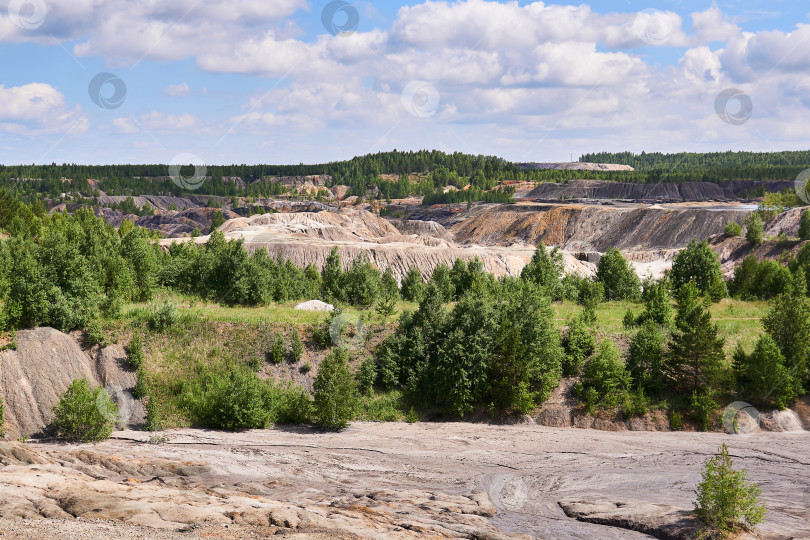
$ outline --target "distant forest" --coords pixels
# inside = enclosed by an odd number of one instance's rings
[[[576,179],[593,179],[641,183],[720,182],[728,180],[791,180],[810,165],[810,151],[770,153],[735,152],[698,154],[694,153],[671,154],[649,153],[634,154],[629,152],[584,154],[579,161],[624,164],[634,167],[636,171],[581,171],[533,170],[498,157],[422,150],[405,152],[396,150],[357,157],[351,160],[311,165],[244,165],[208,166],[206,182],[193,191],[179,186],[168,177],[168,166],[164,164],[91,166],[70,164],[0,166],[0,187],[25,200],[45,196],[57,200],[63,192],[72,191],[89,197],[98,193],[97,189],[111,195],[200,195],[269,197],[285,192],[278,182],[256,181],[281,176],[331,175],[333,185],[350,185],[352,195],[364,196],[372,189],[378,199],[424,196],[433,201],[463,202],[467,200],[486,200],[496,197],[500,200],[508,191],[497,194],[486,194],[493,188],[506,181],[564,181]],[[457,195],[441,196],[442,189],[450,184],[460,188],[469,184],[474,188]],[[247,185],[246,189],[227,179],[239,176]],[[183,175],[193,175],[193,167],[183,169]],[[72,180],[69,189],[64,182],[64,178]],[[384,178],[380,175],[394,175],[396,179]],[[87,182],[95,179],[97,188]]]

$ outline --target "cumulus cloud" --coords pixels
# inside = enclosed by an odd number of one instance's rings
[[[21,86],[6,88],[0,84],[0,130],[20,134],[78,134],[86,131],[88,127],[88,121],[79,104],[72,107],[66,104],[64,95],[50,85],[42,83],[31,83]]]

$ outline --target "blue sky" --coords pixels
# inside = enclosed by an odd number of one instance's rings
[[[0,163],[168,163],[179,154],[193,154],[205,163],[309,163],[343,159],[375,151],[428,148],[499,155],[516,161],[558,161],[599,150],[666,151],[771,150],[807,148],[810,117],[810,7],[806,2],[782,0],[703,1],[699,0],[554,2],[463,0],[448,2],[384,2],[305,0],[235,0],[225,5],[207,0],[0,0]],[[91,81],[100,74],[105,83],[92,96]],[[118,88],[120,101],[108,102]]]

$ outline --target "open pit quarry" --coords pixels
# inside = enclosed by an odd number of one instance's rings
[[[283,212],[234,218],[219,227],[227,239],[243,239],[248,250],[262,249],[302,266],[311,263],[322,268],[331,249],[336,246],[345,265],[362,253],[380,269],[392,268],[395,277],[400,281],[412,265],[427,279],[438,264],[451,265],[456,258],[468,260],[478,256],[483,262],[486,270],[497,276],[518,276],[540,242],[559,248],[563,253],[566,271],[592,276],[601,255],[610,247],[619,248],[635,265],[640,275],[657,277],[669,266],[674,255],[694,238],[701,240],[720,234],[730,221],[741,222],[754,207],[739,203],[690,203],[644,204],[609,201],[605,204],[563,203],[542,203],[522,201],[512,205],[480,204],[468,209],[464,206],[430,208],[408,207],[405,219],[386,219],[364,207],[324,207],[318,211]],[[164,239],[164,245],[189,239]],[[193,241],[206,242],[208,236],[200,236]]]

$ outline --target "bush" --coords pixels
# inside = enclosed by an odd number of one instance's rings
[[[144,360],[143,343],[140,333],[135,332],[127,347],[128,361],[133,368],[138,369],[142,366]]]
[[[763,243],[764,227],[762,219],[756,212],[749,214],[744,221],[746,225],[746,240],[750,242],[755,246],[759,246]]]
[[[619,351],[613,340],[605,339],[600,342],[598,351],[590,360],[585,367],[582,377],[575,387],[575,392],[585,403],[589,411],[604,408],[608,409],[616,407],[622,402],[630,383],[630,376],[619,356]]]
[[[376,370],[376,362],[371,358],[365,358],[361,363],[356,377],[358,388],[361,394],[367,396],[373,394],[373,390],[377,375]]]
[[[742,228],[740,224],[736,222],[732,221],[727,224],[724,230],[724,234],[729,237],[739,237],[742,233]]]
[[[271,349],[268,353],[268,359],[271,363],[275,364],[279,364],[284,361],[285,353],[285,343],[284,336],[279,333],[274,339],[272,344]]]
[[[235,431],[242,429],[265,428],[271,420],[267,405],[269,390],[267,384],[246,367],[229,364],[209,368],[203,370],[200,379],[187,386],[183,396],[198,423],[205,427]]]
[[[301,359],[303,355],[304,350],[304,346],[297,328],[292,328],[292,334],[290,348],[290,355],[292,363],[298,363]]]
[[[348,365],[348,356],[345,350],[339,347],[332,350],[320,364],[317,375],[313,383],[314,394],[313,415],[316,424],[327,429],[338,430],[348,427],[348,422],[354,417],[358,404],[358,400],[356,384]]]
[[[74,380],[60,399],[59,403],[53,409],[55,417],[53,424],[56,437],[72,441],[95,442],[108,439],[118,419],[118,408],[111,400],[106,390],[102,387],[91,388],[85,378]]]
[[[411,267],[402,282],[401,289],[402,298],[408,301],[417,302],[421,301],[421,299],[425,291],[425,285],[422,279],[421,274],[416,267]]]
[[[610,300],[637,300],[641,292],[641,285],[633,266],[624,258],[619,250],[615,248],[609,248],[602,257],[597,268],[596,280],[603,284],[605,299]]]
[[[645,323],[632,338],[630,342],[627,360],[627,367],[633,381],[633,386],[654,395],[659,394],[663,388],[664,377],[663,372],[664,346],[665,336],[657,325],[650,323]]]
[[[341,289],[344,297],[347,302],[355,306],[366,308],[372,306],[380,295],[380,290],[382,283],[382,276],[379,270],[372,266],[366,255],[361,254],[353,260],[348,270],[342,275],[341,284]]]
[[[4,412],[5,408],[4,399],[0,395],[0,438],[5,438],[5,421]]]
[[[91,346],[100,345],[104,346],[106,343],[106,335],[100,321],[96,319],[92,319],[87,325],[85,333],[87,344]]]
[[[271,396],[272,408],[273,410],[272,415],[277,423],[282,424],[305,424],[311,421],[312,409],[312,400],[308,392],[300,386],[291,383],[286,386],[277,386],[272,388]]]
[[[690,404],[692,409],[691,414],[692,419],[698,424],[703,431],[708,430],[711,425],[712,418],[718,407],[718,403],[715,399],[713,391],[709,389],[694,390],[691,397]]]
[[[579,374],[587,358],[592,354],[596,347],[596,340],[583,321],[581,317],[577,317],[569,323],[569,327],[562,339],[562,345],[566,353],[563,363],[563,374],[568,377],[575,376]]]
[[[747,470],[737,471],[734,467],[725,442],[719,449],[718,454],[705,462],[702,479],[695,492],[697,498],[694,504],[696,514],[708,528],[709,532],[724,538],[741,530],[752,531],[765,519],[766,506],[759,500],[761,489],[755,484],[747,482]]]
[[[803,241],[810,239],[810,211],[804,210],[801,215],[799,228],[798,233],[799,239]]]
[[[666,284],[663,280],[655,282],[647,280],[644,285],[643,297],[645,306],[644,310],[637,320],[637,324],[644,324],[648,322],[664,327],[670,326],[672,317],[672,311],[671,300]]]
[[[160,332],[165,330],[176,324],[179,320],[179,316],[175,304],[168,301],[164,301],[159,303],[154,302],[149,305],[147,317],[147,323],[150,329]]]
[[[670,428],[674,431],[678,431],[682,430],[683,426],[682,416],[679,411],[671,410],[669,412],[669,420]]]
[[[746,355],[739,350],[735,355],[735,369],[737,373],[739,387],[747,399],[758,405],[771,406],[783,410],[788,406],[790,402],[803,392],[800,379],[785,366],[785,359],[772,337],[766,334],[759,339],[752,354]]]
[[[411,407],[409,411],[406,415],[405,418],[406,422],[411,423],[415,423],[419,421],[419,416],[414,407]]]

